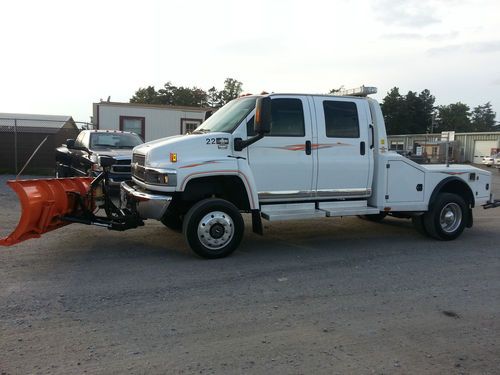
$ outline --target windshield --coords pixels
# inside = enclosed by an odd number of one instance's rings
[[[138,145],[143,143],[139,136],[135,134],[125,133],[92,133],[90,140],[90,148],[109,148],[130,149]]]
[[[224,106],[197,128],[193,133],[194,134],[214,132],[224,132],[231,133],[241,122],[255,107],[257,97],[245,97],[243,98],[235,99]]]

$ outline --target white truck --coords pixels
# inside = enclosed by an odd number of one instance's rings
[[[250,213],[254,232],[263,234],[262,220],[298,220],[359,215],[371,220],[381,220],[387,215],[410,219],[420,232],[440,240],[452,240],[473,224],[472,208],[481,205],[488,207],[497,206],[491,194],[491,173],[468,165],[420,165],[388,149],[383,115],[377,101],[367,97],[375,88],[363,86],[344,95],[271,94],[260,96],[247,96],[235,99],[219,110],[191,134],[164,138],[134,147],[132,162],[132,180],[121,184],[122,206],[146,219],[157,219],[173,230],[182,231],[191,249],[204,258],[217,258],[226,256],[235,250],[242,240],[244,229],[243,213]]]

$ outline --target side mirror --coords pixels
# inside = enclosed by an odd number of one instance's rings
[[[75,139],[68,139],[67,138],[66,143],[67,148],[72,149],[70,148],[74,148],[75,143]]]
[[[256,108],[254,124],[254,132],[259,135],[263,135],[271,131],[271,98],[267,96],[267,97],[258,98],[256,102]]]

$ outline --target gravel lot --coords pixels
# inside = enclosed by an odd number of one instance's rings
[[[197,258],[188,249],[181,235],[171,232],[155,221],[144,227],[122,233],[75,224],[10,248],[0,248],[0,374],[7,374],[178,374],[500,374],[500,208],[491,210],[475,208],[475,227],[467,230],[457,241],[440,242],[420,236],[407,220],[388,219],[379,224],[353,218],[265,224],[265,237],[252,234],[250,224],[240,249],[228,258],[211,262]],[[5,185],[6,176],[0,180],[1,226],[3,235],[16,225],[19,216],[17,198]],[[500,174],[494,170],[494,193],[500,198]]]

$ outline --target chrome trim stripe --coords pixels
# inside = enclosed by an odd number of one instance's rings
[[[272,200],[281,199],[279,200],[288,199],[304,199],[311,198],[313,193],[312,191],[273,191],[269,192],[259,192],[258,194],[259,200]]]
[[[328,198],[336,199],[341,198],[361,198],[370,196],[372,192],[371,188],[366,189],[362,188],[354,188],[352,189],[322,189],[315,191],[282,191],[260,192],[258,194],[259,200],[267,201],[284,200],[313,200],[317,198],[327,199]]]
[[[332,196],[336,197],[341,196],[364,196],[371,195],[373,189],[369,188],[354,188],[352,189],[321,189],[317,190],[316,195],[317,196]]]

